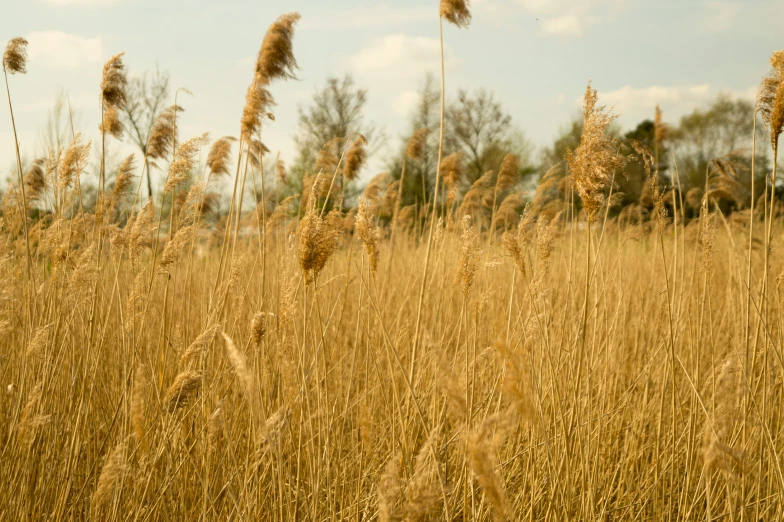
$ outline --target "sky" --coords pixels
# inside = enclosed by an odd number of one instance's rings
[[[293,135],[297,132],[298,110],[329,77],[351,73],[359,86],[369,90],[365,118],[384,128],[389,142],[371,160],[362,177],[371,177],[409,129],[410,111],[427,72],[439,74],[438,0],[288,0],[284,1],[120,0],[8,0],[15,5],[0,18],[0,42],[20,35],[30,40],[28,74],[8,77],[22,155],[29,158],[43,154],[40,136],[59,91],[66,91],[77,119],[77,129],[97,144],[97,126],[100,121],[99,88],[103,62],[121,51],[131,75],[158,67],[171,73],[172,88],[186,87],[192,94],[179,98],[186,110],[180,119],[181,140],[209,131],[212,137],[238,134],[245,92],[253,76],[254,60],[267,28],[283,12],[296,11],[303,16],[295,31],[294,52],[299,64],[298,80],[273,83],[271,90],[277,102],[274,122],[265,125],[263,141],[286,161],[294,159]],[[624,130],[653,115],[657,102],[664,111],[664,120],[675,124],[682,115],[707,105],[721,91],[753,100],[758,81],[769,71],[768,57],[784,45],[780,23],[784,20],[784,1],[770,0],[472,0],[472,24],[465,30],[444,24],[447,97],[454,97],[458,89],[490,88],[514,122],[537,147],[548,145],[578,112],[587,81],[598,90],[600,103],[612,106]],[[14,162],[14,139],[7,106],[0,109],[0,178],[6,178]],[[109,138],[109,149],[115,155],[133,150]]]

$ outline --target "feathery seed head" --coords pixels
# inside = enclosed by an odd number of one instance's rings
[[[168,390],[165,399],[166,408],[168,412],[172,413],[177,411],[182,408],[187,407],[188,405],[198,392],[202,384],[203,376],[200,372],[189,369],[181,372],[176,376],[174,381]]]
[[[456,185],[462,178],[462,163],[463,157],[462,153],[458,152],[448,156],[442,160],[440,168],[442,178],[447,185],[447,186],[452,187]]]
[[[779,138],[784,128],[784,50],[780,50],[773,53],[770,60],[772,70],[762,81],[757,93],[757,107],[761,114],[763,121],[769,130],[771,143],[774,153],[777,152]]]
[[[241,138],[246,142],[250,140],[260,129],[263,117],[267,116],[271,107],[275,105],[274,99],[269,91],[266,87],[262,77],[257,74],[254,80],[248,88],[246,95],[246,103],[243,109],[241,120]]]
[[[357,235],[362,242],[369,259],[371,271],[375,276],[379,258],[378,242],[380,239],[380,231],[369,208],[369,200],[362,196],[359,200],[359,208],[356,217],[355,224]]]
[[[251,337],[254,345],[258,346],[263,339],[266,333],[266,314],[263,312],[257,312],[254,316],[251,321],[250,327]]]
[[[116,140],[121,140],[123,136],[123,127],[119,119],[117,109],[113,106],[109,106],[104,109],[103,120],[99,127],[99,131],[113,136]]]
[[[502,191],[515,186],[519,180],[519,157],[514,154],[509,153],[504,158],[500,167],[496,183],[496,190]]]
[[[611,183],[613,174],[627,163],[626,157],[618,153],[619,145],[618,140],[606,135],[606,131],[617,116],[605,112],[605,107],[597,106],[598,96],[589,81],[584,98],[584,124],[579,146],[568,153],[567,162],[570,169],[573,181],[582,200],[589,222],[594,222],[597,218],[597,212],[604,200],[603,190]]]
[[[125,89],[127,85],[127,81],[123,57],[124,53],[119,53],[108,60],[105,64],[103,70],[103,76],[101,84],[101,89],[102,99],[106,108],[117,108],[122,107],[126,100]]]
[[[279,17],[267,30],[258,55],[256,65],[256,73],[267,83],[276,79],[295,79],[294,71],[297,67],[297,63],[293,53],[293,41],[294,28],[301,16],[295,12],[290,12]]]
[[[199,151],[201,144],[201,137],[194,137],[182,144],[177,150],[174,160],[170,166],[166,182],[163,191],[166,194],[187,180],[188,176],[195,166],[195,158]]]
[[[211,147],[206,159],[206,167],[209,168],[211,175],[229,175],[229,161],[231,153],[231,143],[236,139],[230,136],[226,136],[215,141]]]
[[[27,49],[28,41],[21,37],[17,37],[10,40],[7,44],[3,57],[3,67],[5,71],[11,74],[24,74],[28,71],[26,70],[27,60]]]
[[[150,159],[162,159],[168,157],[176,140],[176,123],[177,113],[185,111],[181,105],[172,105],[161,112],[156,119],[152,127],[148,140],[147,154]]]
[[[361,133],[355,141],[354,141],[346,154],[345,161],[344,171],[343,173],[346,180],[351,181],[356,179],[365,162],[367,154],[365,147],[368,144],[366,139]]]
[[[465,28],[470,24],[471,18],[471,13],[469,8],[470,0],[440,0],[440,16],[459,28]]]
[[[430,132],[428,128],[420,128],[415,130],[409,139],[406,149],[406,155],[410,158],[416,160],[421,160],[424,156],[428,136]],[[442,163],[442,170],[443,168],[443,161]]]
[[[461,247],[457,273],[457,279],[460,283],[462,288],[464,299],[468,299],[479,265],[481,252],[479,248],[479,240],[478,235],[471,224],[471,217],[465,214],[462,221]]]

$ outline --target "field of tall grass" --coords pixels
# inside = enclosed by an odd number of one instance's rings
[[[453,191],[460,161],[439,156],[439,172],[429,206],[400,209],[399,185],[370,182],[356,209],[344,213],[343,181],[364,159],[364,137],[347,136],[339,156],[323,160],[298,199],[282,200],[272,212],[241,208],[244,193],[265,193],[264,181],[248,169],[274,84],[292,76],[296,65],[291,44],[298,15],[290,13],[274,22],[263,39],[237,142],[218,140],[210,147],[199,137],[177,144],[175,107],[157,122],[156,146],[171,159],[163,191],[148,201],[137,188],[149,159],[127,158],[109,184],[102,155],[95,211],[85,210],[81,182],[91,145],[78,137],[60,154],[23,171],[17,147],[18,181],[5,192],[0,238],[0,520],[271,520],[276,521],[397,520],[781,520],[784,513],[782,409],[784,374],[784,267],[777,247],[784,238],[774,171],[761,199],[751,208],[725,216],[706,192],[698,217],[687,222],[681,195],[652,187],[654,210],[647,221],[610,216],[614,174],[629,158],[606,132],[613,117],[586,88],[582,142],[566,159],[558,188],[572,204],[555,208],[545,195],[555,181],[546,175],[523,215],[511,215],[497,196],[512,171],[503,167],[462,194]],[[784,52],[777,52],[756,103],[775,159],[784,116]],[[116,112],[124,100],[124,64],[118,54],[103,68],[101,136],[117,133]],[[214,175],[233,176],[231,208],[217,224],[204,219]],[[11,40],[3,59],[10,108],[26,66],[26,41]],[[466,26],[471,18],[465,0],[440,0],[441,22]],[[639,146],[635,153],[656,179],[658,155]],[[417,161],[419,136],[413,135],[405,161]],[[393,219],[382,223],[377,217],[383,207]]]

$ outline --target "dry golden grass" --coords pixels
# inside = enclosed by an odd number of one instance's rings
[[[101,195],[95,214],[83,212],[81,183],[91,148],[77,137],[59,157],[38,165],[20,185],[4,197],[0,247],[0,520],[381,520],[780,520],[784,514],[782,405],[784,385],[784,265],[777,254],[784,229],[774,218],[774,205],[726,219],[701,196],[702,215],[684,226],[682,207],[668,217],[655,184],[653,220],[639,224],[608,218],[606,191],[623,159],[604,132],[613,117],[597,106],[596,91],[586,89],[584,140],[569,157],[570,177],[557,167],[545,175],[522,217],[515,210],[524,197],[515,191],[501,203],[497,193],[515,186],[517,157],[507,156],[499,173],[482,176],[458,202],[461,157],[449,155],[440,166],[451,199],[436,210],[399,206],[401,187],[378,175],[367,188],[355,216],[327,203],[344,200],[338,176],[353,177],[365,158],[365,138],[347,137],[326,145],[320,159],[323,169],[304,180],[301,215],[293,211],[294,196],[284,199],[268,216],[263,204],[243,219],[241,205],[249,163],[258,164],[264,147],[256,137],[272,99],[266,87],[272,80],[291,78],[296,67],[290,40],[299,15],[291,12],[274,23],[263,42],[242,121],[232,205],[224,221],[208,227],[202,215],[217,197],[207,189],[210,175],[228,176],[232,138],[219,139],[207,156],[207,169],[198,168],[202,137],[177,144],[175,104],[154,125],[149,159],[172,159],[160,203],[133,201],[134,157],[122,162],[114,192]],[[107,64],[102,92],[108,115],[122,99],[123,67],[118,54]],[[459,27],[471,20],[467,1],[441,0],[440,16]],[[25,40],[15,39],[3,55],[5,72],[25,72]],[[780,77],[765,79],[769,126],[778,123]],[[51,190],[50,219],[31,222],[32,197]],[[165,222],[162,199],[190,180],[194,184]],[[556,189],[573,196],[576,187],[586,203],[585,215],[550,196]],[[420,157],[425,131],[413,135],[405,156]],[[391,232],[378,224],[381,209],[393,218]],[[509,229],[500,239],[494,234],[497,221]],[[113,134],[111,117],[103,116],[103,129]]]

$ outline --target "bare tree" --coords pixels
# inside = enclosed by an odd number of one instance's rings
[[[459,90],[457,100],[448,107],[446,117],[447,131],[445,135],[445,149],[451,153],[462,152],[465,159],[465,174],[467,182],[472,183],[489,170],[497,170],[505,154],[513,151],[514,143],[512,133],[511,118],[496,100],[492,91],[480,88],[473,96],[464,90]]]
[[[325,87],[315,92],[311,104],[306,108],[300,108],[299,130],[295,138],[297,156],[290,170],[292,187],[295,191],[305,175],[313,170],[318,153],[325,144],[336,138],[354,139],[357,133],[363,134],[369,142],[368,152],[372,153],[377,147],[381,140],[374,124],[363,121],[363,113],[367,98],[367,89],[358,88],[350,75],[346,75],[342,80],[334,77],[328,79]]]
[[[156,68],[155,72],[151,73],[147,71],[130,79],[126,89],[126,102],[122,108],[121,119],[123,125],[131,140],[142,152],[147,173],[147,181],[148,197],[152,197],[152,190],[148,152],[150,133],[154,122],[164,108],[170,93],[170,76],[168,72]]]

